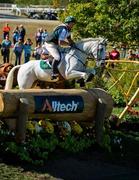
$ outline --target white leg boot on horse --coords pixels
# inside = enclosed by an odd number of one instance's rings
[[[77,81],[76,82],[80,84],[80,87],[84,87],[85,85],[85,83],[88,78],[88,76],[86,72],[82,72],[73,70],[72,71],[67,73],[66,76],[67,74],[66,78],[69,79],[77,79]],[[79,78],[80,77],[82,78]]]

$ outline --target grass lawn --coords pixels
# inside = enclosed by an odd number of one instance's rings
[[[28,171],[24,172],[24,169],[23,169],[19,167],[15,167],[10,165],[10,166],[3,163],[0,163],[0,180],[8,180],[6,179],[11,180],[55,180],[57,179],[52,176],[48,174],[41,174],[34,172]]]

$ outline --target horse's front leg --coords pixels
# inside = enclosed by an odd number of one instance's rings
[[[74,70],[71,71],[66,73],[65,76],[66,74],[66,78],[67,80],[74,79],[79,79],[84,78],[82,79],[86,80],[88,76],[86,72],[82,72]]]
[[[96,74],[96,72],[95,68],[88,68],[87,67],[86,72],[88,76],[86,80],[86,82],[89,82],[93,79]]]
[[[82,72],[73,70],[69,72],[66,74],[66,79],[69,79],[67,80],[72,79],[78,80],[76,82],[80,84],[80,87],[84,87],[85,86],[85,82],[88,77],[86,72]]]

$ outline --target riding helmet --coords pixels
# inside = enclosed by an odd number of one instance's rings
[[[71,22],[76,23],[76,21],[75,17],[72,16],[68,16],[67,18],[66,16],[65,23],[70,23]]]

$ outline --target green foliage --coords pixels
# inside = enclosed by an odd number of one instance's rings
[[[14,3],[14,0],[6,0],[7,1],[5,2],[5,0],[1,0],[0,1],[0,3],[9,3]]]
[[[124,42],[130,44],[137,44],[139,43],[138,24],[139,23],[138,16],[138,0],[130,1],[131,0],[124,1],[126,0],[118,0],[114,1],[106,0],[102,0],[82,1],[82,3],[76,0],[74,0],[69,4],[61,19],[65,18],[65,16],[70,15],[74,15],[77,19],[78,23],[75,29],[76,33],[75,37],[95,37],[102,36],[106,38],[111,42]]]
[[[67,5],[68,4],[68,0],[63,0],[65,1],[61,0],[23,0],[25,1],[19,0],[10,0],[8,1],[19,5],[52,5],[57,8],[58,7],[61,5]]]
[[[139,117],[138,119],[138,115],[134,116],[130,114],[126,114],[123,119],[124,123],[126,121],[127,122],[138,123]]]
[[[25,1],[20,0],[16,0],[12,2],[22,5],[28,5],[32,4],[39,5],[52,5],[56,7],[63,5],[67,6],[65,11],[63,13],[59,12],[61,22],[62,21],[64,20],[66,16],[71,15],[75,16],[77,20],[77,23],[74,29],[74,38],[77,39],[84,37],[96,37],[101,36],[106,38],[111,42],[116,43],[114,42],[126,43],[130,45],[138,45],[139,43],[139,30],[138,25],[139,21],[138,14],[138,0],[111,0],[70,0],[72,1],[65,0],[67,1],[59,0],[23,0]]]
[[[94,145],[94,140],[92,139],[87,138],[89,137],[79,137],[69,136],[62,142],[60,142],[59,146],[68,152],[75,153],[81,152],[86,149],[88,149],[93,143]]]
[[[58,143],[58,140],[56,136],[52,135],[46,138],[43,137],[38,134],[34,137],[29,137],[31,138],[27,139],[26,143],[22,144],[17,144],[16,142],[12,141],[6,141],[6,143],[1,143],[1,147],[5,152],[3,153],[11,153],[11,155],[15,155],[20,160],[30,163],[34,164],[35,165],[43,165],[44,163],[48,158],[49,153],[54,151]]]
[[[49,157],[51,153],[55,153],[53,152],[58,148],[62,149],[61,148],[65,151],[72,153],[75,153],[83,151],[88,148],[93,144],[94,144],[95,140],[92,136],[87,136],[87,134],[92,134],[92,129],[90,129],[91,133],[85,130],[83,135],[77,135],[75,129],[74,130],[72,134],[74,135],[69,134],[66,133],[66,129],[64,130],[63,128],[59,127],[59,133],[57,128],[55,133],[48,133],[45,131],[35,132],[34,130],[32,133],[27,131],[26,143],[18,144],[15,141],[15,135],[12,131],[11,133],[6,127],[5,129],[5,124],[1,122],[0,135],[0,141],[1,151],[4,155],[5,157],[8,153],[11,157],[13,156],[19,160],[20,161],[27,162],[36,165],[43,165]]]
[[[124,107],[126,104],[125,99],[121,92],[119,92],[115,87],[111,92],[111,94],[115,104],[115,106],[120,107]]]
[[[103,149],[104,148],[109,152],[111,152],[111,144],[110,146],[111,139],[109,134],[104,134],[102,145]]]
[[[54,133],[50,134],[43,131],[37,132],[33,131],[35,132],[32,134],[27,134],[26,142],[21,144],[17,144],[15,141],[15,136],[14,132],[11,132],[6,128],[4,123],[0,121],[0,144],[1,148],[0,150],[1,154],[6,157],[8,155],[12,156],[18,160],[36,165],[44,165],[52,152],[54,154],[55,150],[58,148],[62,149],[67,152],[76,154],[80,152],[83,152],[96,143],[95,136],[93,128],[95,126],[84,126],[83,131],[81,134],[77,134],[77,131],[73,131],[73,128],[71,132],[72,133],[63,133],[63,129],[60,128],[61,132],[62,132],[62,136],[60,136],[61,133]],[[122,140],[126,135],[121,134],[122,132],[119,133],[117,130],[114,134],[113,132],[108,121],[106,121],[104,127],[104,133],[103,140],[101,144],[102,148],[109,152],[113,152],[113,147],[118,148],[117,150],[120,151],[121,155],[123,154],[123,148],[125,145]],[[137,143],[139,140],[139,133],[133,133],[126,137],[134,139]],[[118,117],[114,116],[110,119],[112,123]],[[130,116],[130,120],[132,120],[133,116]]]
[[[138,78],[135,78],[137,74],[139,66],[138,64],[130,63],[116,63],[114,69],[113,69],[109,67],[107,68],[106,69],[104,73],[103,79],[105,86],[104,88],[112,95],[114,102],[117,107],[124,107],[134,94],[137,89],[138,85]],[[130,91],[128,90],[130,89]],[[129,91],[129,94],[128,92]]]

